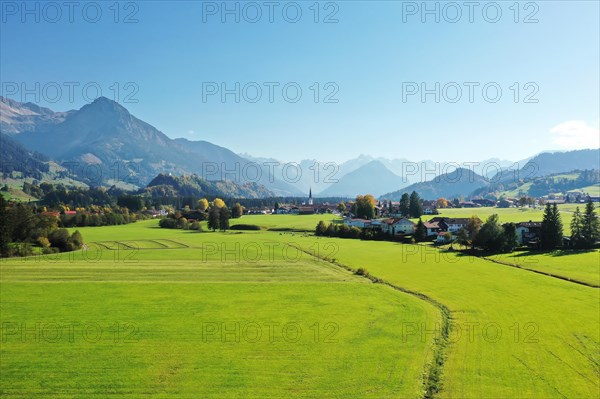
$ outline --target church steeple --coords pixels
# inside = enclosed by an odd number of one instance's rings
[[[309,194],[308,203],[309,205],[313,205],[312,190],[312,188],[309,188]]]

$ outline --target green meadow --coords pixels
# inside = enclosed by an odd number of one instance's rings
[[[312,257],[286,244],[285,235],[276,232],[202,233],[157,228],[157,221],[147,221],[131,225],[80,229],[87,239],[87,250],[75,253],[7,260],[0,262],[2,345],[0,351],[1,395],[7,398],[143,398],[341,398],[422,397],[427,372],[432,366],[434,337],[402,336],[404,326],[435,321],[441,317],[434,306],[414,296],[369,281],[339,267]]]
[[[323,216],[261,215],[242,217],[234,222],[263,226],[261,231],[202,232],[160,229],[156,219],[123,226],[80,228],[86,242],[86,251],[0,261],[0,318],[2,323],[0,357],[1,396],[9,398],[142,398],[465,398],[597,398],[599,390],[600,334],[600,291],[596,288],[533,272],[537,270],[592,283],[599,280],[598,251],[574,254],[542,253],[531,255],[525,267],[519,253],[497,259],[505,264],[439,250],[430,246],[314,237],[310,232]],[[351,273],[360,268],[367,269],[370,279]]]
[[[442,252],[430,246],[334,239],[339,251],[333,257],[335,261],[356,269],[361,268],[391,284],[412,291],[422,293],[447,306],[450,312],[450,331],[443,370],[441,398],[597,398],[600,387],[598,366],[600,350],[600,290],[481,259],[450,252]],[[591,256],[580,260],[580,270],[587,268],[592,270],[588,275],[598,277],[598,265]],[[313,239],[297,237],[298,244],[309,248]],[[426,336],[432,328],[424,327],[418,331]]]

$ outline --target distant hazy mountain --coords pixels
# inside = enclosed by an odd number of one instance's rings
[[[386,168],[384,164],[379,161],[372,161],[343,176],[336,182],[319,194],[320,197],[327,197],[344,196],[353,197],[359,194],[371,194],[377,196],[390,190],[404,185],[402,178],[396,175]]]
[[[274,171],[270,169],[268,162],[274,162],[273,160],[261,159],[248,159],[236,154],[228,149],[211,143],[206,141],[192,141],[182,138],[174,140],[186,150],[191,152],[201,160],[210,160],[196,164],[196,171],[204,178],[210,180],[231,180],[241,183],[250,182],[262,184],[269,188],[277,196],[299,195],[304,193],[294,185],[289,183],[278,169]]]
[[[521,169],[515,175],[514,171],[507,171],[502,174],[502,181],[517,179],[523,179],[540,177],[575,170],[585,170],[600,169],[600,149],[586,149],[584,150],[577,150],[565,152],[546,152],[535,156],[525,163]]]
[[[462,168],[457,168],[453,172],[440,175],[429,182],[416,183],[402,189],[382,195],[381,199],[399,200],[403,193],[410,193],[415,190],[422,198],[430,200],[436,199],[442,197],[447,198],[451,198],[470,195],[474,191],[489,184],[487,179],[475,173],[471,170]]]
[[[338,164],[306,159],[299,162],[287,162],[278,160],[274,158],[258,157],[245,153],[239,155],[245,159],[250,161],[258,165],[263,165],[265,170],[265,175],[271,173],[296,191],[298,195],[308,195],[310,189],[313,194],[317,194],[331,185],[330,181],[334,180],[339,177],[339,169]],[[272,168],[270,173],[268,168]]]
[[[73,111],[65,112],[54,112],[47,108],[44,108],[32,103],[22,103],[0,96],[0,132],[9,135],[15,135],[20,133],[33,131],[39,128],[44,128],[62,122]]]
[[[225,198],[227,197],[242,198],[261,198],[274,196],[274,194],[263,186],[255,183],[250,183],[238,184],[232,181],[208,181],[197,175],[174,176],[169,174],[162,173],[155,177],[142,192],[150,195],[153,197],[162,197],[191,196],[198,197],[213,196]]]

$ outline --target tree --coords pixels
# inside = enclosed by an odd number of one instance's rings
[[[160,220],[159,225],[161,228],[176,229],[177,227],[177,220],[170,217],[168,217]]]
[[[324,221],[319,221],[319,222],[316,227],[315,231],[315,235],[320,236],[326,236],[327,226]]]
[[[341,202],[337,205],[337,209],[341,214],[345,214],[347,212],[347,208],[344,202]]]
[[[215,198],[214,202],[213,200],[213,205],[218,208],[222,208],[225,207],[225,203],[222,199],[218,198]]]
[[[482,222],[479,218],[475,216],[471,216],[471,217],[467,223],[466,228],[466,229],[468,233],[469,239],[472,244],[472,249],[474,249],[475,244],[475,240],[481,228]]]
[[[548,203],[545,208],[541,229],[540,239],[542,248],[547,249],[554,249],[562,245],[563,230],[561,218],[556,203],[552,205]]]
[[[199,199],[197,209],[201,211],[201,212],[205,212],[208,208],[209,207],[209,203],[207,199],[205,198]]]
[[[436,201],[436,207],[441,209],[449,207],[448,206],[448,200],[444,198],[438,198]]]
[[[407,217],[410,216],[410,198],[408,193],[404,193],[401,198],[399,208],[402,215]]]
[[[81,249],[84,243],[84,241],[82,236],[78,230],[76,230],[71,236],[68,241],[67,248],[71,251]]]
[[[583,218],[581,213],[579,207],[577,207],[573,215],[570,226],[571,230],[571,243],[577,247],[584,246],[583,233],[582,234],[583,226]]]
[[[489,251],[499,251],[503,248],[504,240],[503,233],[505,232],[499,222],[499,218],[497,214],[492,214],[482,226],[475,240],[475,245]]]
[[[30,207],[20,202],[12,211],[12,216],[9,222],[12,227],[12,241],[19,241],[23,242],[28,241],[35,224],[35,221],[33,213]]]
[[[523,207],[528,204],[528,200],[526,196],[524,196],[519,199],[519,204],[522,208]]]
[[[2,195],[0,195],[0,257],[8,256],[9,250],[9,244],[12,240],[11,239],[11,228],[9,222],[9,215],[8,204]]]
[[[416,191],[413,191],[410,196],[409,201],[409,215],[414,218],[416,218],[421,217],[423,213],[423,209],[420,196],[419,195]]]
[[[241,203],[236,203],[232,208],[231,213],[231,217],[234,218],[239,218],[243,215],[244,209],[240,204]]]
[[[596,241],[600,240],[600,223],[593,203],[590,198],[586,205],[585,211],[582,217],[582,225],[581,232],[583,243],[586,247],[590,247],[594,245]]]
[[[449,243],[453,241],[452,240],[453,237],[451,232],[445,232],[443,236],[444,238],[445,243]]]
[[[419,218],[419,220],[416,226],[414,236],[415,241],[419,242],[424,241],[426,240],[427,236],[427,230],[421,218]]]
[[[142,209],[144,205],[144,203],[141,196],[135,195],[122,195],[117,198],[117,205],[121,207],[127,208],[132,211],[136,212]]]
[[[369,194],[364,196],[360,195],[356,197],[355,203],[353,204],[354,212],[353,212],[357,218],[372,219],[375,217],[375,205],[376,203],[374,197]]]
[[[53,247],[58,248],[62,252],[67,251],[70,237],[67,229],[62,228],[53,231],[49,234],[48,239]]]
[[[503,225],[503,240],[502,247],[503,251],[507,252],[511,252],[518,246],[519,242],[519,238],[517,232],[516,225],[513,223],[507,223]]]
[[[209,209],[208,213],[208,217],[207,224],[208,228],[214,231],[218,230],[220,227],[220,210],[218,207],[214,206]]]
[[[469,234],[467,230],[465,228],[461,228],[458,233],[457,236],[457,243],[465,248],[470,244]]]
[[[223,232],[230,228],[229,227],[229,220],[231,216],[231,213],[229,209],[225,206],[224,206],[220,208],[219,213],[219,222],[220,228]]]

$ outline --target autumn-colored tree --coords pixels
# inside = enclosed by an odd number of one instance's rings
[[[207,199],[205,198],[199,199],[197,209],[203,212],[207,210],[209,206],[209,203]]]
[[[436,201],[436,207],[439,208],[447,208],[448,206],[448,200],[444,198],[438,198]]]
[[[213,200],[213,205],[217,207],[218,208],[223,208],[225,206],[225,202],[221,199],[219,198],[215,198],[214,202]]]

